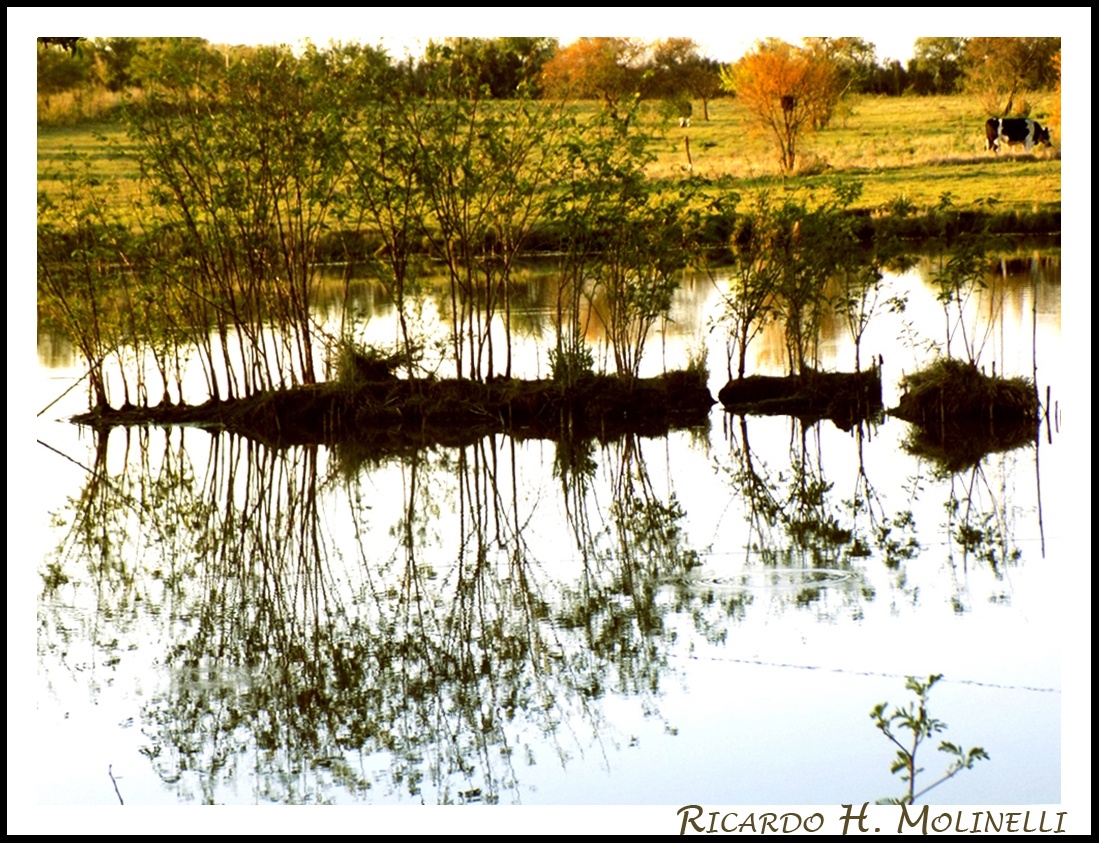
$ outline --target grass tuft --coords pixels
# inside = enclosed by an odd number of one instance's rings
[[[1038,419],[1039,409],[1038,399],[1033,382],[1025,378],[1006,378],[985,375],[973,364],[951,358],[941,358],[922,370],[907,376],[904,382],[905,392],[894,414],[903,419],[926,426],[935,426],[945,419],[953,420],[1013,422]]]

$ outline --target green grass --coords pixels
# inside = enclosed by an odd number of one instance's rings
[[[837,177],[859,183],[864,191],[854,207],[878,210],[902,196],[917,209],[936,206],[943,194],[950,193],[955,206],[962,209],[988,208],[1017,213],[1061,210],[1061,166],[1058,134],[1055,127],[1054,148],[996,156],[984,151],[984,115],[974,98],[962,95],[949,97],[862,97],[845,104],[825,130],[804,134],[799,143],[799,173],[785,179],[788,186],[817,186]],[[710,102],[711,121],[701,120],[701,104],[696,104],[692,127],[670,126],[653,148],[658,158],[649,170],[653,179],[675,181],[687,176],[685,138],[689,139],[693,174],[711,178],[732,177],[735,187],[745,191],[782,182],[773,140],[735,98]],[[38,129],[38,187],[52,196],[63,190],[62,174],[77,156],[87,156],[94,174],[108,190],[108,201],[125,214],[139,191],[138,167],[125,154],[129,144],[124,129],[116,123],[101,122]],[[659,103],[647,104],[646,117],[658,123]],[[578,105],[579,110],[599,108],[594,102]],[[1045,117],[1039,103],[1038,119]]]
[[[1054,136],[1054,147],[1025,154],[1003,153],[998,158],[984,150],[984,114],[971,96],[917,98],[865,97],[854,100],[822,131],[805,133],[798,142],[798,167],[803,173],[786,178],[789,186],[814,186],[836,177],[862,184],[863,193],[855,207],[877,209],[902,196],[919,208],[937,205],[941,195],[949,191],[956,206],[966,208],[992,200],[1004,211],[1060,210],[1061,198],[1061,167],[1058,136]],[[682,175],[687,162],[684,138],[689,137],[693,172],[706,177],[729,176],[751,188],[782,178],[774,142],[736,99],[722,99],[710,104],[711,121],[693,120],[690,128],[673,127],[658,149],[658,159],[652,170],[654,177],[669,178]]]
[[[90,166],[89,173],[102,184],[108,203],[118,209],[129,207],[133,199],[139,195],[139,172],[136,162],[126,154],[132,149],[124,128],[117,123],[94,122],[71,126],[39,128],[37,136],[37,189],[55,199],[65,195],[68,181],[73,174],[84,173],[84,161]]]

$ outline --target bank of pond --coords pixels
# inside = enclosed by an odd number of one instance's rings
[[[1035,208],[1031,210],[985,208],[967,209],[927,209],[911,213],[898,206],[877,208],[846,208],[843,212],[857,245],[867,249],[884,238],[896,238],[917,250],[932,239],[946,244],[980,231],[992,236],[1007,238],[1059,238],[1062,230],[1061,210]],[[317,236],[313,258],[319,265],[337,263],[370,267],[391,250],[391,238],[378,231],[334,227]],[[546,223],[533,226],[523,237],[521,256],[527,260],[559,256],[568,252],[575,233],[563,224]],[[708,219],[700,218],[692,246],[707,251],[712,259],[731,261],[729,238],[733,225],[726,215],[716,214]],[[88,231],[52,232],[38,241],[38,260],[49,262],[65,262],[86,246]],[[100,233],[111,242],[126,241],[133,255],[157,253],[175,233],[167,230],[122,230],[116,227]],[[424,260],[437,258],[433,237],[426,235],[406,240],[409,255],[417,255]],[[495,247],[493,235],[485,235],[469,247],[471,254],[492,254]],[[717,196],[735,190],[731,183],[718,183],[702,189]],[[591,232],[592,241],[606,240],[610,232]],[[813,189],[828,192],[831,182],[823,181]],[[268,245],[277,247],[277,237]]]

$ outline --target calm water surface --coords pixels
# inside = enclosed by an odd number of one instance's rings
[[[935,790],[935,804],[1038,804],[1061,799],[1062,574],[1074,526],[1065,511],[1073,466],[1053,420],[1031,444],[950,473],[930,456],[911,453],[911,427],[891,417],[849,430],[782,417],[731,417],[715,405],[708,428],[569,445],[496,435],[462,448],[432,448],[397,458],[358,453],[353,446],[280,448],[198,428],[117,429],[101,435],[65,422],[87,401],[79,386],[40,418],[30,469],[50,482],[37,484],[37,711],[41,758],[36,783],[41,803],[157,805],[174,803],[839,804],[901,795],[902,784],[888,772],[894,753],[867,716],[877,702],[908,703],[905,675],[945,674],[931,696],[931,713],[950,725],[943,737],[992,757]],[[981,361],[1001,374],[1032,375],[1058,399],[1061,367],[1059,260],[1034,256],[1012,262],[971,305],[970,319],[985,338]],[[864,354],[884,357],[885,405],[896,405],[900,377],[928,360],[945,333],[943,312],[918,271],[889,279],[893,292],[909,292],[905,313],[881,312],[863,341]],[[643,375],[678,367],[705,348],[715,395],[726,379],[724,339],[710,328],[720,297],[710,281],[693,278],[681,289],[668,324],[649,343]],[[546,376],[551,298],[536,272],[527,281],[517,323],[517,377]],[[392,306],[364,282],[345,313],[340,292],[318,296],[317,319],[333,328],[349,317],[363,341],[393,342]],[[44,407],[83,374],[70,348],[40,335],[36,406]],[[837,322],[821,334],[824,368],[851,370],[855,354],[846,328]],[[751,373],[781,373],[781,336],[769,331],[752,348]],[[929,747],[920,759],[929,783],[949,760]],[[435,302],[426,301],[420,328],[435,331]]]

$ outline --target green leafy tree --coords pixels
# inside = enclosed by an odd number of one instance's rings
[[[639,104],[634,100],[601,111],[589,124],[577,126],[577,132],[565,143],[571,173],[559,211],[566,233],[566,287],[571,290],[569,314],[559,321],[559,330],[575,331],[577,297],[583,293],[595,306],[596,317],[602,322],[619,375],[636,379],[647,339],[654,325],[667,314],[681,272],[688,260],[687,241],[696,184],[685,181],[678,190],[661,192],[646,177],[645,167],[652,161],[651,138],[634,118]],[[579,349],[571,341],[567,346],[570,353]],[[623,110],[626,119],[615,116]]]
[[[57,45],[38,43],[37,50],[37,90],[38,94],[48,97],[89,83],[91,74],[91,59],[86,51],[71,51]]]
[[[804,195],[787,195],[778,201],[769,193],[759,193],[747,213],[739,214],[731,244],[734,260],[723,318],[730,331],[731,350],[739,353],[738,377],[744,378],[747,346],[769,318],[783,323],[790,374],[805,375],[817,364],[820,323],[836,304],[829,289],[839,271],[857,261],[857,245],[846,211],[859,192],[855,187],[837,183],[823,200]]]
[[[877,62],[875,45],[857,37],[821,37],[803,39],[805,47],[812,53],[834,64],[837,72],[837,82],[842,96],[848,93],[863,93],[868,90]]]
[[[709,105],[712,100],[720,96],[723,90],[720,72],[720,63],[713,59],[703,58],[696,64],[691,66],[686,76],[686,89],[691,96],[701,100],[703,109],[703,119],[709,122]]]
[[[419,181],[422,149],[405,127],[405,116],[418,103],[412,67],[392,67],[383,53],[355,47],[342,48],[345,55],[342,78],[351,89],[347,98],[356,104],[356,130],[347,133],[344,142],[352,176],[346,189],[339,193],[339,213],[352,230],[364,230],[382,242],[368,260],[374,276],[385,286],[395,303],[405,366],[409,376],[413,374],[417,355],[416,342],[410,322],[410,300],[418,290],[417,277],[421,251],[417,244],[425,226],[425,197]]]
[[[963,61],[966,89],[977,95],[989,116],[994,117],[1008,116],[1018,113],[1025,116],[1032,104],[1025,99],[1028,93],[1053,91],[1058,81],[1058,67],[1054,60],[1061,47],[1060,38],[1044,37],[1040,38],[970,38],[966,43]]]
[[[227,62],[225,57],[203,38],[172,37],[147,39],[142,42],[135,56],[129,61],[129,77],[139,86],[156,92],[177,89],[188,86],[195,92],[215,82],[225,71]]]
[[[875,69],[869,89],[871,93],[893,96],[900,96],[905,92],[909,82],[909,71],[898,61],[894,59],[886,64]]]
[[[962,61],[965,53],[967,39],[959,37],[922,37],[915,40],[913,57],[909,64],[908,72],[909,80],[908,84],[914,92],[921,95],[957,93],[963,81],[964,71]]]
[[[760,228],[767,225],[771,203],[769,195],[761,192],[755,196],[752,211],[738,214],[735,201],[725,200],[733,206],[728,212],[735,215],[734,231],[730,245],[734,261],[728,271],[727,289],[723,296],[723,310],[717,321],[727,329],[728,375],[733,378],[732,358],[737,357],[736,376],[741,380],[746,374],[747,350],[751,342],[762,330],[770,311],[770,303],[778,283],[773,264],[767,260],[769,236]]]
[[[430,223],[421,229],[435,257],[442,261],[450,280],[450,311],[454,357],[459,376],[481,381],[500,373],[493,324],[500,323],[504,333],[503,375],[511,375],[511,272],[522,244],[552,198],[549,188],[557,174],[556,137],[562,124],[561,104],[520,95],[509,101],[492,101],[471,77],[457,79],[448,70],[426,79],[426,96],[410,102],[400,115],[402,127],[418,148],[416,176]]]
[[[657,42],[652,46],[644,80],[646,95],[668,98],[681,97],[692,97],[702,100],[703,120],[709,120],[708,103],[721,92],[720,63],[702,55],[696,42],[687,38],[668,38]]]
[[[131,73],[131,64],[141,48],[144,39],[117,37],[118,38],[95,39],[95,53],[100,70],[101,81],[109,91],[116,92],[121,91],[133,84]]]
[[[101,409],[109,406],[104,361],[121,343],[116,319],[103,299],[102,291],[109,287],[118,258],[118,239],[125,231],[111,215],[88,162],[71,162],[61,181],[63,192],[53,198],[42,191],[38,195],[38,303],[40,319],[67,337],[79,351],[86,364],[91,407]],[[68,260],[54,261],[47,256],[66,253]]]
[[[850,248],[840,251],[836,274],[836,291],[833,297],[836,312],[843,317],[854,344],[854,363],[856,372],[862,372],[862,344],[865,334],[874,318],[883,308],[895,313],[903,312],[907,305],[906,295],[885,296],[883,281],[886,270],[896,271],[909,268],[914,261],[908,254],[906,244],[895,232],[885,229],[879,231],[868,251],[859,247],[853,229],[855,220],[847,214],[841,214],[838,220],[837,242],[850,244]],[[898,201],[892,210],[900,217],[907,215],[909,207]]]
[[[311,48],[298,58],[283,47],[263,47],[224,58],[196,39],[172,39],[154,44],[135,59],[146,92],[127,109],[141,171],[151,184],[151,198],[163,225],[164,239],[177,245],[174,288],[188,290],[199,347],[208,348],[207,368],[212,398],[222,397],[221,377],[228,397],[317,379],[316,336],[308,306],[316,275],[319,239],[333,210],[335,193],[343,183],[347,165],[342,140],[347,105],[334,96],[329,80],[333,72],[332,55]],[[220,351],[215,355],[205,335],[213,325]],[[274,342],[264,338],[272,323],[278,326]]]
[[[817,364],[817,346],[820,325],[830,312],[839,312],[847,319],[855,344],[855,368],[860,371],[861,339],[876,309],[888,303],[879,301],[881,275],[887,264],[900,260],[900,245],[896,238],[884,236],[873,253],[865,254],[859,247],[852,220],[847,210],[860,194],[857,185],[835,184],[825,198],[788,194],[779,199],[769,192],[756,193],[747,209],[737,208],[735,199],[720,203],[710,213],[722,214],[733,220],[730,247],[733,260],[727,271],[727,286],[722,313],[716,322],[727,330],[729,378],[733,378],[733,357],[737,356],[736,378],[745,378],[747,348],[769,320],[779,320],[785,333],[790,374],[808,374]]]
[[[997,237],[990,232],[987,219],[978,219],[971,228],[939,241],[939,253],[930,259],[928,279],[942,308],[944,329],[943,342],[939,348],[945,357],[963,359],[975,369],[992,335],[992,326],[983,325],[973,312],[972,303],[983,290],[987,289],[990,269],[989,253],[997,244]],[[956,212],[952,195],[948,192],[941,196],[938,206],[933,210],[932,219],[938,219],[944,227]],[[959,342],[962,348],[960,354],[957,349]]]
[[[503,99],[531,93],[536,90],[543,68],[553,57],[557,47],[557,39],[544,37],[503,37],[499,38],[447,38],[440,42],[429,41],[422,63],[426,72],[445,67],[447,75],[453,78],[470,78],[476,86],[486,88],[492,98]]]

